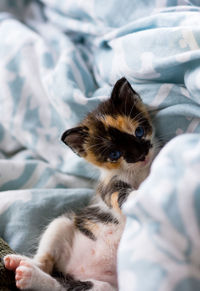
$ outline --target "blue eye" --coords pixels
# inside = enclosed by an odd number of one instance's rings
[[[110,152],[109,157],[110,160],[113,161],[117,161],[121,156],[121,152],[117,150]]]
[[[145,132],[143,127],[142,126],[138,126],[135,131],[135,136],[138,138],[142,138],[143,137]]]

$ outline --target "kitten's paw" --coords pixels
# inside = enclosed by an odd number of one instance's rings
[[[15,272],[15,276],[16,284],[17,287],[22,290],[31,288],[32,286],[32,281],[34,277],[36,272],[37,272],[37,268],[32,261],[28,261],[24,259],[25,260],[21,260],[20,264],[17,268]]]
[[[29,289],[33,287],[33,283],[37,277],[40,270],[39,269],[31,259],[27,258],[24,256],[11,254],[4,257],[4,264],[6,269],[10,270],[15,271],[15,275],[16,285],[20,290]]]
[[[11,255],[6,255],[4,258],[4,265],[6,269],[10,270],[15,271],[17,267],[18,267],[20,263],[23,258],[22,256],[13,254],[9,254]]]

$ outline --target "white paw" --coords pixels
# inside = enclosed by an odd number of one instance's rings
[[[6,255],[8,256],[4,257],[4,262],[5,266],[7,269],[15,271],[15,275],[16,285],[19,289],[24,290],[29,289],[34,287],[33,283],[37,282],[38,278],[38,275],[41,271],[34,263],[32,260],[23,256],[17,255]]]
[[[20,262],[23,258],[23,256],[12,254],[5,256],[4,259],[4,264],[6,269],[10,270],[15,271],[18,266],[19,266]]]
[[[32,288],[32,283],[34,279],[34,277],[37,277],[37,268],[32,261],[21,260],[20,264],[17,268],[15,272],[15,276],[16,284],[17,287],[22,290]]]

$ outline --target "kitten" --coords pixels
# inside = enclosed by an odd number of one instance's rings
[[[116,261],[117,249],[125,223],[125,218],[122,213],[121,208],[131,191],[136,190],[149,173],[151,163],[156,153],[154,134],[148,111],[138,95],[124,77],[115,84],[110,99],[101,103],[93,112],[89,113],[86,117],[77,127],[67,130],[62,137],[62,141],[81,157],[100,168],[101,172],[100,180],[95,196],[89,205],[75,214],[64,214],[51,222],[43,234],[35,257],[31,259],[20,255],[9,255],[4,258],[6,268],[16,272],[16,286],[22,290],[53,290],[57,291],[68,290],[98,290],[106,291],[117,290],[117,280]],[[64,275],[64,284],[50,275],[54,268]]]

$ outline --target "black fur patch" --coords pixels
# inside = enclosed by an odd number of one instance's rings
[[[96,238],[92,231],[87,228],[87,222],[80,217],[78,215],[75,219],[75,227],[85,235],[91,239],[94,240],[96,240]]]
[[[58,281],[59,281],[61,285],[65,288],[66,288],[66,291],[84,291],[89,290],[93,287],[93,283],[89,281],[83,281],[75,280],[72,276],[68,274],[65,277],[62,273],[58,272],[54,272],[53,275],[54,278]]]
[[[123,204],[126,200],[132,190],[131,188],[122,188],[119,192],[118,199],[118,203],[120,208],[121,208]]]
[[[111,196],[114,192],[118,192],[118,203],[120,208],[125,201],[132,190],[132,186],[120,180],[116,180],[116,177],[113,177],[109,183],[105,186],[104,184],[99,184],[98,189],[97,191],[99,192],[102,198],[105,202],[107,202],[109,201],[108,197],[111,198]],[[107,205],[111,207],[111,204]]]
[[[142,121],[142,113],[138,106],[142,101],[139,95],[133,89],[130,84],[125,78],[121,78],[121,79],[117,81],[113,88],[111,95],[111,97],[107,100],[99,104],[99,106],[93,111],[94,115],[98,115],[100,113],[104,115],[110,115],[114,117],[118,115],[124,116],[128,116],[133,119]]]
[[[81,210],[79,210],[76,215],[75,218],[75,225],[77,229],[93,240],[97,240],[95,236],[89,228],[87,227],[88,221],[94,223],[105,223],[103,224],[112,223],[117,224],[119,223],[117,219],[113,217],[111,213],[103,211],[98,207],[96,206],[89,206]]]

